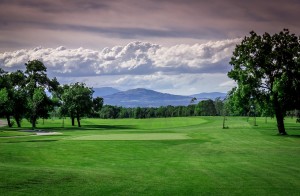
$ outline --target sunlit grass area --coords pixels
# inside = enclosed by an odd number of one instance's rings
[[[0,189],[1,195],[256,195],[299,195],[300,189],[300,123],[296,123],[295,119],[285,119],[288,136],[278,136],[275,120],[271,119],[258,118],[256,127],[253,118],[228,117],[226,123],[229,129],[222,129],[222,117],[191,117],[189,118],[131,119],[104,120],[100,119],[82,119],[82,128],[70,127],[70,119],[55,119],[39,120],[37,131],[62,133],[55,135],[42,135],[38,136],[33,132],[29,132],[30,124],[24,120],[22,129],[2,127],[0,133]]]

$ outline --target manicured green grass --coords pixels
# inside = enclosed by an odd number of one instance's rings
[[[9,130],[11,131],[5,130],[7,131],[0,131],[0,137],[12,137],[21,136],[25,136],[32,135],[32,133],[24,132],[17,131],[13,131]]]
[[[252,117],[247,123],[246,118],[229,117],[226,123],[229,129],[222,129],[222,117],[195,117],[190,118],[132,119],[104,120],[100,119],[82,119],[82,128],[71,128],[69,120],[65,120],[63,128],[61,120],[45,120],[45,125],[40,120],[37,128],[47,131],[61,132],[60,135],[37,136],[27,135],[33,133],[23,132],[17,129],[0,128],[0,195],[300,195],[300,124],[291,119],[285,119],[288,136],[278,136],[274,119],[269,119],[266,124],[264,118],[257,118],[258,126],[254,126]],[[24,121],[25,130],[30,129],[30,124]],[[20,137],[7,137],[16,135]]]
[[[187,134],[175,133],[135,133],[137,134],[132,133],[130,134],[127,133],[123,134],[108,134],[81,136],[79,136],[72,139],[77,140],[177,140],[188,139],[191,138],[186,135]]]

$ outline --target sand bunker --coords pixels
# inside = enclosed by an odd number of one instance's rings
[[[7,124],[7,123],[1,120],[0,121],[0,127],[6,126]]]
[[[40,136],[45,135],[59,135],[63,133],[57,132],[52,132],[41,130],[21,130],[24,132],[28,132],[32,133],[36,135],[42,135]]]
[[[57,132],[36,132],[36,135],[59,135],[63,133]]]

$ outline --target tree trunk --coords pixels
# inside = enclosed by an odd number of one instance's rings
[[[265,118],[265,122],[267,125],[267,115]]]
[[[278,130],[280,135],[287,135],[286,131],[285,130],[284,123],[284,119],[282,113],[278,112],[276,112],[276,117]]]
[[[276,98],[278,97],[275,96],[274,104],[275,114],[276,117],[278,130],[280,135],[287,135],[286,130],[285,132],[284,121],[284,117],[283,113],[284,113],[281,108],[280,104]]]
[[[78,114],[77,115],[77,119],[78,127],[81,127],[80,120],[80,118]]]
[[[224,114],[223,119],[223,129],[225,129],[225,124],[226,118]]]
[[[75,118],[72,112],[71,114],[71,118],[72,126],[75,126]]]
[[[34,130],[36,127],[36,116],[33,116],[32,119],[32,129]]]
[[[12,125],[10,119],[10,115],[7,114],[6,117],[8,126],[11,127],[12,127]]]
[[[15,114],[14,117],[18,127],[21,127],[21,120],[19,116]]]
[[[64,116],[62,119],[62,126],[64,129]]]
[[[16,121],[18,127],[20,128],[21,126],[21,121],[19,117],[15,117],[15,121]]]

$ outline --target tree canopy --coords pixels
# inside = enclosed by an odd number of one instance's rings
[[[265,33],[263,35],[259,35],[252,31],[249,37],[245,37],[240,44],[237,45],[233,53],[230,63],[233,67],[228,76],[236,81],[239,86],[231,93],[241,105],[251,105],[250,101],[255,101],[263,107],[267,107],[272,108],[275,114],[279,133],[285,135],[286,133],[284,125],[284,116],[288,110],[296,109],[300,109],[300,38],[295,35],[290,33],[288,29],[285,29],[279,33],[272,35]]]
[[[217,114],[215,106],[214,101],[210,99],[206,100],[203,100],[201,101],[196,105],[195,112],[196,115],[205,116],[216,116]]]
[[[96,100],[93,104],[93,97],[92,99],[93,91],[91,88],[86,87],[84,83],[76,83],[74,84],[69,85],[71,86],[65,85],[64,90],[62,97],[63,103],[63,111],[67,112],[70,116],[72,120],[72,124],[74,127],[74,118],[76,117],[78,123],[78,127],[80,127],[80,118],[84,115],[92,113],[93,105],[94,103],[99,110],[101,106],[101,100]]]
[[[37,60],[32,60],[25,64],[26,68],[25,72],[26,76],[26,89],[27,93],[30,112],[28,113],[28,117],[32,124],[32,128],[35,128],[37,118],[41,117],[45,118],[48,117],[48,111],[53,107],[53,103],[50,99],[45,92],[46,88],[50,93],[58,89],[59,84],[55,77],[53,80],[49,79],[46,73],[47,70],[45,65],[41,61]]]

